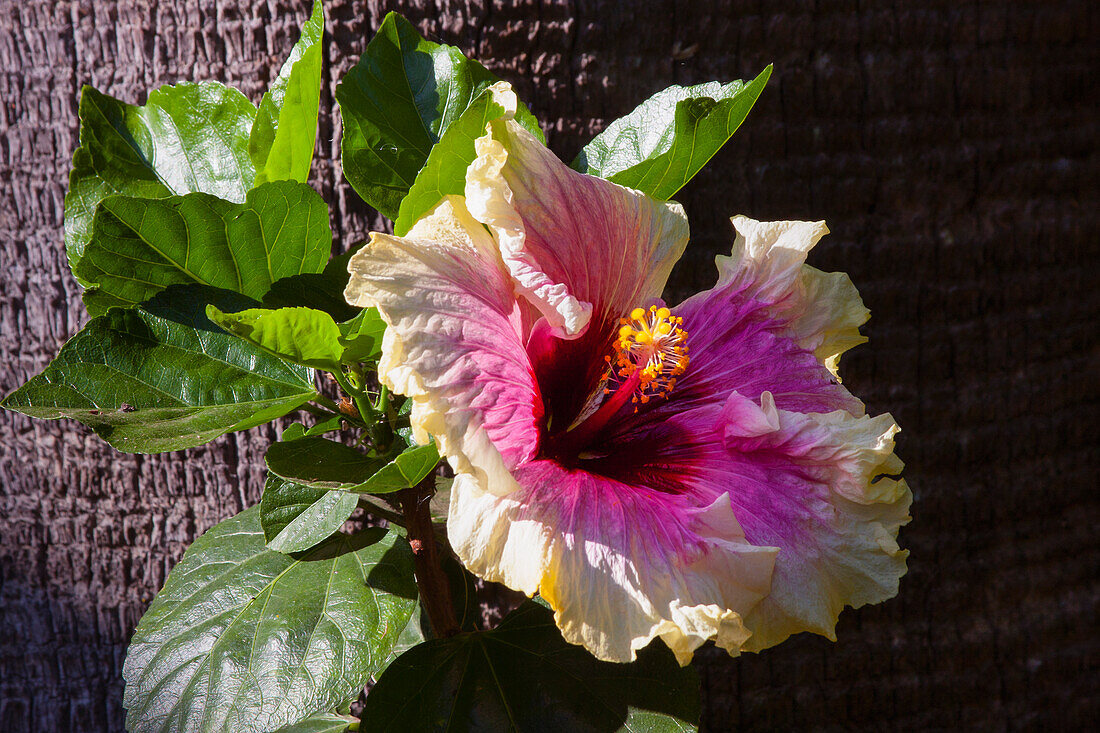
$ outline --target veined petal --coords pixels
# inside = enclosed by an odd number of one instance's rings
[[[832,639],[838,615],[844,607],[876,603],[896,595],[900,577],[905,573],[907,552],[899,548],[896,539],[899,527],[907,523],[912,495],[904,481],[895,477],[904,466],[894,454],[894,434],[899,430],[890,415],[854,417],[843,409],[827,414],[804,414],[775,409],[767,394],[757,406],[735,392],[723,411],[723,437],[730,456],[726,473],[737,476],[730,494],[734,510],[750,543],[779,546],[770,594],[748,614],[744,622],[752,634],[744,648],[754,652],[777,644],[794,633],[809,630]],[[774,431],[760,432],[761,424],[778,422]],[[721,474],[709,480],[721,481]]]
[[[717,257],[720,276],[716,289],[738,290],[746,297],[768,304],[772,314],[782,319],[798,344],[812,352],[835,376],[841,353],[867,340],[858,329],[870,316],[848,275],[841,273],[826,273],[804,264],[808,251],[829,231],[823,222],[784,221],[780,222],[761,222],[742,216],[731,219],[737,233],[730,257]]]
[[[706,507],[696,507],[678,497],[634,487],[584,471],[568,470],[549,460],[536,460],[515,472],[522,489],[502,498],[482,489],[472,476],[458,475],[452,488],[448,528],[449,541],[465,565],[476,574],[532,595],[537,590],[550,603],[565,640],[583,645],[600,660],[628,662],[655,637],[661,637],[683,665],[688,663],[697,648],[709,639],[736,655],[749,635],[741,619],[767,595],[776,549],[748,543],[730,508],[729,496],[721,495]]]
[[[509,277],[500,260],[495,244],[482,226],[471,218],[460,197],[448,197],[430,214],[419,221],[404,238],[374,233],[368,246],[354,256],[348,266],[352,275],[344,295],[351,304],[377,307],[387,326],[378,376],[389,388],[414,400],[410,419],[419,442],[433,434],[456,472],[473,474],[486,489],[504,495],[517,487],[509,471],[530,458],[537,451],[542,402],[524,350],[523,317]]]
[[[659,298],[673,265],[686,247],[689,227],[679,204],[662,202],[610,182],[573,171],[513,120],[496,120],[489,125],[487,134],[476,141],[477,160],[467,169],[466,202],[472,214],[491,229],[499,242],[501,254],[516,282],[518,290],[534,303],[559,337],[577,337],[592,318],[616,319],[636,306]]]
[[[752,268],[748,266],[739,271],[724,268],[722,277],[714,288],[694,295],[673,310],[690,334],[691,362],[667,402],[653,405],[654,419],[704,405],[721,405],[733,390],[757,402],[764,391],[770,392],[779,408],[801,412],[831,412],[840,408],[857,415],[864,412],[863,404],[838,383],[835,377],[808,348],[799,344],[782,314],[776,314],[772,302],[758,299],[758,282],[747,277]]]

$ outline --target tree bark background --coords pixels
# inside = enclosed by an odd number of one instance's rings
[[[957,2],[641,0],[635,3],[582,0],[364,2],[328,0],[320,133],[313,182],[330,203],[337,247],[342,250],[382,224],[341,179],[333,88],[389,9],[401,10],[431,38],[455,44],[512,83],[544,124],[552,148],[567,161],[601,127],[667,84],[750,77],[772,61],[776,72],[756,109],[727,148],[680,195],[692,220],[693,240],[666,293],[673,302],[714,282],[713,257],[731,246],[730,216],[827,219],[833,232],[811,255],[812,265],[849,272],[874,315],[865,330],[871,341],[845,357],[844,379],[873,413],[891,411],[904,430],[898,444],[916,500],[900,541],[913,552],[898,599],[841,615],[837,643],[803,635],[765,653],[733,659],[712,651],[700,654],[705,729],[1068,729],[1094,724],[1100,709],[1100,504],[1097,499],[1098,349],[1100,200],[1098,98],[1100,15],[1094,2]],[[129,634],[175,561],[197,534],[259,499],[270,427],[232,435],[186,454],[119,455],[76,423],[35,421],[7,412],[0,420],[0,731],[122,730],[121,667]],[[63,249],[62,202],[77,134],[76,102],[85,82],[133,104],[160,84],[192,79],[222,80],[258,100],[294,41],[309,8],[305,0],[0,1],[0,390],[5,394],[39,371],[86,319]]]

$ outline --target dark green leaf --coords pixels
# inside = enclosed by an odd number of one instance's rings
[[[376,528],[353,536],[339,535],[309,553],[293,557],[266,548],[258,507],[253,507],[205,532],[184,555],[136,628],[123,670],[129,731],[268,731],[343,705],[354,698],[391,651],[416,605],[411,552],[403,538]]]
[[[639,652],[638,662],[629,664],[598,662],[582,648],[568,644],[561,638],[549,611],[530,600],[507,617],[497,629],[430,641],[412,649],[390,664],[369,694],[362,716],[364,728],[373,731],[533,731],[682,733],[695,730],[699,711],[698,682],[692,668],[679,668],[670,652],[658,642]]]
[[[344,418],[341,416],[334,416],[318,422],[308,429],[304,434],[305,437],[310,437],[340,430],[343,428]]]
[[[692,178],[729,139],[744,120],[766,85],[772,69],[770,65],[752,82],[733,81],[727,84],[712,82],[690,87],[672,86],[648,99],[628,115],[613,122],[584,148],[572,165],[575,169],[639,190],[661,200],[669,199]]]
[[[359,719],[333,713],[319,713],[301,721],[278,729],[275,733],[343,733],[348,730],[349,726]]]
[[[255,186],[274,180],[293,180],[305,182],[308,178],[315,145],[318,119],[324,17],[321,1],[317,0],[297,42],[272,85],[262,98],[249,140],[249,152],[256,169]]]
[[[397,413],[400,426],[396,429],[397,434],[408,444],[414,444],[413,431],[409,422],[411,415],[411,411],[414,401],[406,398],[399,408]]]
[[[169,285],[196,283],[231,290],[259,300],[277,279],[306,272],[321,273],[332,249],[327,205],[307,184],[285,181],[266,184],[247,193],[245,204],[234,204],[201,192],[159,200],[114,197],[103,200],[96,214],[92,237],[75,269],[78,276],[91,287],[83,296],[90,313],[97,316],[113,305],[129,306],[142,302]]]
[[[388,493],[414,486],[433,471],[439,462],[439,455],[434,445],[408,447],[388,463],[381,459],[370,457],[351,447],[318,437],[296,437],[292,440],[273,443],[269,448],[265,458],[269,470],[277,476],[315,489],[349,491],[359,493]]]
[[[143,453],[177,450],[205,443],[225,433],[249,428],[282,416],[316,396],[311,371],[270,356],[215,327],[202,313],[209,302],[230,310],[256,304],[234,293],[191,286],[169,289],[137,309],[115,309],[93,320],[64,346],[55,360],[41,373],[3,401],[2,406],[42,419],[72,418],[88,425],[118,450]]]
[[[339,370],[344,348],[340,341],[341,331],[329,315],[322,311],[302,307],[282,308],[275,310],[261,309],[250,309],[234,313],[223,313],[210,305],[206,313],[212,321],[229,332],[264,350],[292,362],[325,370],[330,372]]]
[[[358,502],[357,495],[342,491],[330,491],[315,489],[291,482],[269,473],[265,485],[260,507],[260,520],[268,547],[283,553],[290,553],[306,550],[327,539],[339,530],[355,509]]]
[[[304,437],[309,437],[321,435],[343,429],[345,417],[338,415],[321,420],[310,427],[300,423],[294,423],[286,427],[283,431],[280,440],[285,441],[295,440]]]
[[[386,325],[376,308],[364,308],[356,317],[344,323],[338,324],[341,335],[340,341],[344,348],[342,359],[345,363],[368,362],[377,361],[381,353],[381,344]]]
[[[307,429],[303,424],[297,423],[293,423],[285,428],[283,431],[280,439],[286,441],[295,440],[304,437]]]
[[[415,486],[433,471],[439,462],[440,457],[434,443],[423,446],[410,446],[392,461],[379,469],[367,480],[350,490],[366,493],[387,493]]]
[[[477,596],[476,579],[450,552],[442,552],[440,558],[440,563],[449,583],[453,608],[455,612],[456,620],[461,630],[466,631],[475,631],[480,628],[481,614],[481,604]]]
[[[297,307],[308,307],[327,312],[338,324],[355,318],[362,309],[349,305],[344,297],[344,290],[349,282],[348,262],[351,256],[366,243],[360,243],[344,253],[331,259],[320,274],[309,273],[287,277],[277,280],[262,300],[264,307],[270,308]]]
[[[429,622],[419,603],[417,608],[410,618],[409,622],[403,630],[385,666],[391,663],[405,652],[427,640],[425,630],[429,628]],[[375,679],[383,672],[385,667],[377,673]]]
[[[75,154],[64,206],[66,245],[71,265],[75,268],[92,234],[93,215],[102,199],[116,194],[153,199],[201,191],[233,202],[243,202],[256,174],[248,154],[248,138],[257,110],[241,92],[212,81],[165,86],[150,93],[145,106],[131,106],[87,86],[83,87],[78,112],[80,123],[79,146]]]
[[[476,157],[475,140],[485,134],[489,121],[509,116],[515,112],[519,100],[507,85],[494,85],[477,96],[466,110],[447,128],[429,154],[408,193],[402,201],[394,228],[396,234],[403,237],[419,218],[431,211],[447,194],[464,195],[466,170]],[[528,114],[516,120],[541,139],[541,133],[534,118]]]
[[[265,460],[270,471],[278,476],[314,489],[329,490],[356,490],[375,474],[385,463],[378,458],[370,458],[354,448],[319,437],[303,437],[295,440],[273,443],[268,449]]]
[[[345,176],[362,198],[390,219],[397,219],[400,204],[427,159],[432,147],[472,101],[498,79],[477,62],[465,58],[457,48],[430,42],[421,37],[413,25],[392,11],[386,17],[360,60],[341,81],[336,92],[343,120],[342,161]],[[517,117],[537,129],[537,124],[522,105]]]

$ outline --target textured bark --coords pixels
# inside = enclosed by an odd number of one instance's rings
[[[730,246],[729,215],[741,212],[760,218],[826,218],[834,231],[810,257],[819,268],[848,270],[872,311],[870,342],[846,358],[844,377],[872,412],[891,411],[904,429],[899,445],[917,501],[901,542],[912,550],[910,571],[895,601],[843,614],[836,643],[800,636],[773,650],[732,660],[713,652],[700,657],[708,730],[1083,728],[1100,714],[1098,620],[1100,593],[1100,511],[1096,489],[1100,296],[1096,284],[1100,205],[1096,71],[1100,66],[1095,2],[908,2],[646,0],[635,3],[548,0],[489,7],[488,2],[415,1],[399,7],[431,37],[455,44],[512,82],[545,124],[551,146],[567,160],[602,126],[666,84],[747,77],[774,61],[774,79],[736,140],[682,194],[695,234],[667,294],[673,301],[714,281],[712,257]],[[147,457],[119,455],[77,424],[34,421],[6,412],[0,422],[0,731],[120,730],[122,722],[120,670],[129,633],[175,561],[198,532],[258,500],[269,428],[233,435],[191,452]],[[77,134],[76,99],[83,83],[138,103],[156,85],[188,79],[222,79],[258,101],[309,11],[305,1],[99,0],[85,3],[0,0],[0,308],[1,390],[6,393],[39,371],[86,319],[63,253],[62,200]],[[341,250],[364,235],[378,219],[339,178],[334,82],[358,56],[389,4],[329,0],[320,140],[313,182],[331,203],[334,232]]]

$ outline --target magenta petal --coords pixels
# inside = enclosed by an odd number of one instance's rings
[[[748,297],[744,286],[736,283],[721,283],[714,288],[695,295],[674,309],[674,313],[684,318],[684,328],[690,332],[691,364],[670,400],[681,409],[718,400],[723,402],[734,389],[744,397],[757,402],[764,391],[772,392],[777,408],[803,412],[829,412],[842,408],[854,414],[863,414],[863,404],[836,382],[834,376],[811,352],[797,344],[789,334],[786,323],[770,313],[766,304]]]

